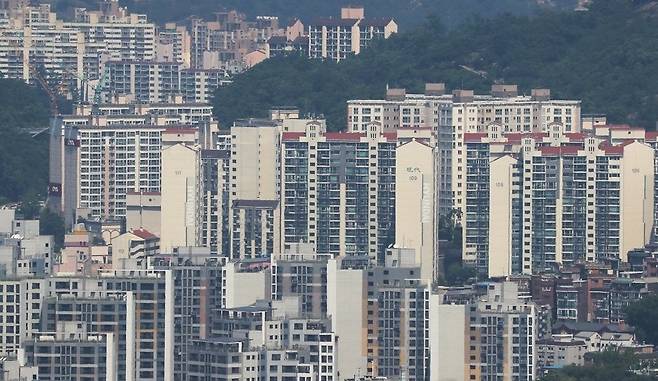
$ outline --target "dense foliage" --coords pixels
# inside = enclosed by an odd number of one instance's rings
[[[169,0],[120,0],[121,4],[126,6],[132,11],[149,14],[149,18],[158,22],[182,20],[189,16],[195,15],[210,19],[213,13],[225,9],[237,9],[252,18],[259,15],[270,15],[279,16],[284,22],[295,17],[308,20],[314,17],[338,15],[340,6],[354,4],[352,0],[195,0],[188,1]],[[365,6],[368,16],[394,16],[403,27],[410,27],[419,23],[429,14],[441,14],[449,25],[454,25],[471,16],[477,14],[487,17],[504,13],[527,14],[539,9],[538,0],[433,0],[429,1],[407,0],[362,0],[355,3]],[[56,10],[71,15],[73,7],[86,7],[92,9],[97,8],[97,0],[41,0],[53,2]],[[572,8],[577,0],[554,0],[550,2],[542,2],[555,6]]]
[[[637,374],[636,370],[642,369],[646,366],[634,355],[630,351],[626,352],[619,352],[611,350],[593,354],[591,364],[583,366],[569,366],[549,372],[541,381],[645,381],[654,380],[654,378],[649,376]]]
[[[301,107],[304,112],[325,114],[333,131],[345,126],[345,100],[357,98],[383,97],[386,85],[404,87],[413,91],[422,91],[423,82],[445,82],[449,88],[470,88],[485,92],[493,82],[518,83],[525,92],[534,87],[550,87],[554,97],[583,99],[584,113],[606,113],[612,122],[626,122],[653,129],[658,116],[658,72],[654,69],[658,58],[658,20],[629,0],[597,0],[590,12],[545,12],[532,17],[506,15],[493,19],[472,19],[456,29],[446,29],[438,18],[432,18],[423,26],[380,43],[359,55],[338,64],[291,57],[269,60],[237,78],[233,84],[218,90],[215,101],[216,113],[226,127],[236,118],[265,115],[270,106],[291,105]],[[480,75],[464,69],[462,65],[484,73]]]
[[[626,310],[626,321],[636,329],[636,334],[639,340],[658,346],[658,295],[652,294],[630,305]]]
[[[43,199],[46,190],[48,174],[48,134],[43,134],[34,139],[30,134],[29,130],[47,127],[49,122],[49,107],[47,97],[40,91],[17,80],[0,79],[0,203],[11,201],[20,201],[24,199]]]

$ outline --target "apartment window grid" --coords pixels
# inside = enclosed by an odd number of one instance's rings
[[[489,170],[489,145],[480,143],[467,144],[466,151],[466,200],[464,209],[466,225],[465,223],[464,237],[467,252],[474,251],[475,263],[475,268],[479,273],[484,274],[488,273],[489,239],[489,202],[490,196],[489,183],[490,179]]]
[[[596,198],[595,202],[596,208],[595,216],[596,222],[595,234],[596,240],[596,251],[598,259],[609,258],[615,258],[619,255],[620,249],[620,180],[618,171],[620,158],[615,156],[602,156],[596,157]],[[617,167],[616,171],[613,167]]]

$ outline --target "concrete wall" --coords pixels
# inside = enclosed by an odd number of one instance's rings
[[[513,166],[518,161],[510,156],[504,156],[490,163],[490,199],[495,202],[490,202],[489,209],[489,251],[488,272],[490,277],[500,277],[509,275],[511,271],[512,239],[512,203],[513,197],[512,190],[513,178],[512,176]]]
[[[367,335],[366,312],[367,290],[365,286],[365,273],[361,270],[342,270],[338,261],[331,259],[328,263],[327,315],[331,318],[333,329],[337,337],[336,366],[340,379],[350,378],[356,375],[365,375],[367,371]]]
[[[435,232],[436,224],[434,181],[435,177],[434,152],[433,148],[417,141],[412,141],[397,147],[396,152],[396,228],[395,237],[396,247],[414,249],[416,253],[416,263],[421,266],[421,278],[427,280],[433,280],[434,261],[437,256],[437,249]]]
[[[268,299],[270,295],[269,289],[270,287],[270,269],[257,272],[238,272],[236,263],[230,263],[226,265],[226,303],[225,308],[234,308],[248,306],[254,303],[258,300]]]
[[[620,206],[621,233],[620,242],[620,259],[627,261],[628,250],[639,248],[650,242],[653,225],[654,215],[654,151],[650,146],[636,142],[624,147],[620,180],[622,184]]]
[[[461,381],[467,379],[466,370],[466,346],[465,342],[467,338],[466,311],[467,306],[461,305],[441,305],[441,296],[435,294],[430,296],[430,325],[429,329],[430,341],[430,379],[434,381]]]
[[[170,252],[175,246],[196,246],[198,180],[199,150],[182,144],[176,144],[162,149],[162,175],[161,186],[162,196],[161,219],[161,246],[162,252]]]

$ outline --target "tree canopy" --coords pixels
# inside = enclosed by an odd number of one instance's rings
[[[636,337],[640,340],[658,346],[658,295],[652,294],[630,305],[626,309],[626,321],[635,328]]]
[[[538,87],[551,87],[553,98],[582,99],[584,113],[605,113],[612,122],[629,123],[652,129],[658,118],[658,74],[653,63],[658,61],[658,19],[630,0],[597,0],[589,12],[569,12],[545,11],[535,17],[504,15],[493,19],[473,18],[454,29],[446,29],[438,18],[432,17],[422,26],[377,43],[359,55],[339,63],[315,61],[293,56],[268,60],[236,78],[233,84],[218,89],[215,98],[215,113],[226,128],[237,118],[265,116],[269,106],[299,106],[303,112],[326,115],[331,130],[344,129],[346,114],[345,100],[362,98],[383,98],[386,86],[404,87],[411,91],[422,91],[424,82],[445,82],[449,89],[468,88],[486,92],[492,83],[517,83],[523,91]],[[480,75],[464,69],[464,65],[484,74]]]
[[[551,371],[540,380],[542,381],[647,381],[655,379],[649,376],[636,373],[642,366],[638,358],[631,351],[624,351],[608,350],[598,353],[593,353],[592,359],[591,363],[584,366],[568,366],[561,369]]]
[[[18,80],[0,79],[0,202],[43,199],[45,194],[48,176],[48,134],[43,134],[35,138],[30,135],[29,130],[47,127],[49,123],[49,108],[48,99],[41,91]],[[30,214],[35,214],[34,210],[30,210]]]

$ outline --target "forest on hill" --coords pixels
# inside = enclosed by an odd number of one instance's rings
[[[49,123],[50,113],[48,97],[38,89],[30,86],[19,80],[0,79],[0,204],[22,200],[27,197],[33,199],[45,199],[48,175],[48,134],[45,133],[33,138],[29,132],[30,130],[47,127]]]
[[[456,28],[447,28],[442,18],[431,17],[421,26],[379,43],[359,55],[339,63],[312,61],[299,57],[287,57],[268,60],[236,78],[233,84],[219,89],[215,98],[215,113],[226,128],[237,118],[265,116],[270,107],[283,105],[300,107],[303,112],[326,115],[331,130],[341,130],[345,124],[345,100],[362,98],[383,98],[386,86],[406,88],[410,91],[422,91],[424,82],[445,82],[450,89],[462,88],[487,91],[492,83],[516,83],[526,92],[535,87],[551,87],[553,97],[582,99],[584,113],[606,113],[612,122],[627,123],[653,129],[658,118],[658,71],[654,69],[658,58],[658,19],[653,12],[647,12],[646,1],[640,7],[637,0],[597,0],[588,12],[543,11],[534,17],[505,15],[491,19],[473,18]],[[464,66],[479,71],[482,75],[465,70]]]

